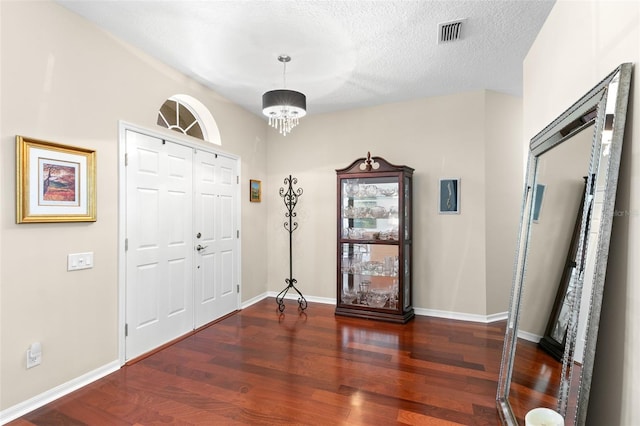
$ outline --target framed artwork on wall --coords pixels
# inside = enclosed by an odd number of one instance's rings
[[[544,184],[536,184],[536,188],[534,196],[534,200],[532,220],[535,224],[539,222],[542,205],[544,194],[546,187]]]
[[[439,199],[438,208],[439,214],[460,214],[460,178],[443,178],[439,180]]]
[[[251,179],[250,182],[250,202],[261,202],[261,181],[259,180],[255,180]]]
[[[18,136],[16,136],[16,223],[69,222],[92,222],[97,220],[96,197],[96,152],[92,150]]]

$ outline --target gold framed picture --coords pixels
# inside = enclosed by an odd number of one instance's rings
[[[16,223],[69,222],[91,222],[97,220],[96,197],[96,153],[92,150],[18,136],[16,138]]]
[[[250,182],[250,202],[261,202],[261,181],[259,180],[255,180],[251,179]]]

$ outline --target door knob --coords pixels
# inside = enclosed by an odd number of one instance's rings
[[[203,250],[207,248],[207,246],[203,246],[199,244],[196,248],[196,249],[199,253],[202,249]]]

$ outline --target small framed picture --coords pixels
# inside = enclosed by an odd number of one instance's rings
[[[250,182],[250,202],[261,202],[261,181],[259,180],[255,180],[251,179]]]
[[[536,184],[536,187],[534,195],[534,199],[532,219],[535,224],[539,222],[542,206],[544,195],[546,189],[546,185],[542,184]]]
[[[96,221],[96,151],[18,136],[16,136],[16,223],[67,222],[87,222]]]
[[[439,214],[460,214],[460,178],[444,178],[439,180],[439,201],[438,208]]]

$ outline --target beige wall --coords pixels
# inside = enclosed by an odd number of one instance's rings
[[[0,218],[1,236],[0,257],[1,273],[0,354],[1,360],[0,409],[4,409],[118,359],[117,254],[118,210],[118,119],[155,129],[157,109],[167,97],[177,93],[189,94],[203,102],[212,112],[219,126],[224,150],[240,156],[243,176],[265,178],[266,131],[263,121],[230,103],[184,76],[114,39],[79,17],[50,2],[4,2],[0,3],[1,19],[1,122],[0,141],[2,184]],[[55,224],[15,224],[15,134],[89,148],[97,151],[98,221],[94,223]],[[242,232],[252,235],[251,242],[243,245],[243,257],[253,260],[244,264],[242,274],[244,299],[264,293],[266,268],[265,206],[252,206],[242,197]],[[94,251],[95,267],[91,270],[66,272],[67,253]],[[25,352],[34,340],[42,343],[43,363],[28,371],[25,367]],[[244,194],[248,193],[248,178],[242,181]]]
[[[512,285],[516,246],[524,183],[524,157],[527,147],[521,144],[522,118],[522,99],[492,92],[486,92],[485,157],[486,188],[485,192],[486,206],[486,314],[503,313],[508,305]]]
[[[618,214],[614,220],[597,349],[587,422],[593,425],[631,425],[640,423],[640,366],[637,361],[640,350],[640,298],[638,254],[640,250],[640,146],[632,136],[640,132],[640,109],[634,107],[634,101],[640,98],[640,85],[633,83],[632,88],[620,172],[616,210]],[[640,58],[640,2],[586,1],[558,1],[524,62],[524,134],[528,139],[559,114],[622,62],[634,62],[636,77]]]
[[[288,273],[288,237],[283,228],[284,208],[277,190],[291,173],[305,191],[298,208],[299,229],[294,236],[294,274],[304,295],[335,299],[336,170],[370,151],[396,164],[406,164],[416,169],[414,188],[414,304],[417,308],[482,315],[505,312],[510,286],[522,184],[521,103],[518,98],[482,91],[322,115],[311,114],[285,139],[263,122],[192,80],[123,43],[52,2],[0,2],[1,92],[0,171],[4,183],[0,188],[0,410],[4,410],[118,359],[118,239],[118,119],[155,130],[156,110],[168,96],[183,92],[200,100],[211,110],[220,128],[224,150],[242,158],[242,301],[283,289]],[[98,219],[96,223],[16,225],[14,216],[15,134],[96,149],[98,167]],[[440,177],[461,177],[461,215],[437,215],[437,184]],[[93,250],[96,267],[86,271],[66,272],[66,254]],[[33,341],[42,341],[44,356],[40,366],[26,371],[25,352]],[[248,179],[263,180],[263,203],[248,203]]]
[[[414,307],[451,312],[485,315],[505,311],[510,289],[521,192],[522,158],[520,102],[513,97],[480,91],[316,116],[311,115],[288,137],[269,137],[268,178],[265,195],[269,206],[269,290],[278,291],[285,287],[284,279],[288,277],[288,235],[283,228],[284,207],[277,191],[289,173],[296,177],[304,191],[298,206],[299,229],[294,233],[294,276],[302,293],[335,299],[336,271],[336,169],[345,167],[368,152],[395,164],[404,164],[414,168],[414,246],[413,259]],[[461,177],[461,215],[438,215],[437,210],[438,178]],[[500,302],[487,302],[488,293]],[[498,215],[487,219],[487,212]],[[492,157],[488,160],[484,152],[490,152]],[[508,124],[496,128],[502,120]],[[490,253],[490,263],[485,253]]]

